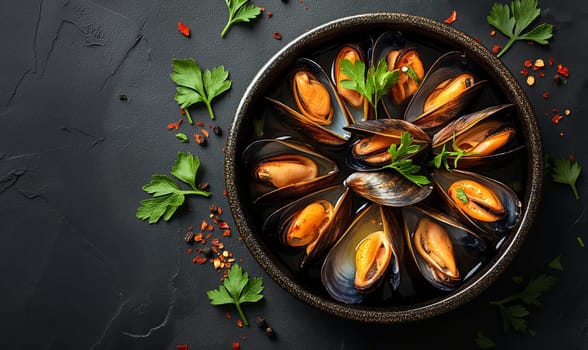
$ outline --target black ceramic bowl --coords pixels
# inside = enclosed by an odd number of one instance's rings
[[[282,287],[301,300],[319,309],[345,318],[367,322],[394,323],[424,319],[455,309],[478,295],[499,277],[520,248],[531,228],[539,203],[543,177],[542,144],[533,111],[522,89],[506,67],[490,52],[466,34],[449,26],[430,19],[405,14],[391,13],[377,13],[348,17],[325,24],[302,35],[279,51],[258,73],[246,91],[239,105],[231,128],[229,132],[225,158],[225,178],[229,204],[242,238],[254,257],[267,273]],[[499,95],[503,103],[513,103],[513,115],[525,147],[516,161],[519,174],[518,192],[522,207],[520,220],[478,270],[453,291],[440,293],[397,303],[347,304],[335,301],[313,277],[311,273],[299,274],[294,271],[275,247],[261,235],[260,211],[254,207],[249,190],[249,174],[243,166],[242,160],[243,150],[254,140],[256,118],[268,105],[266,97],[272,94],[277,79],[284,79],[285,72],[301,57],[316,57],[333,45],[367,33],[379,33],[390,30],[398,31],[441,52],[456,50],[464,52],[484,73],[490,82],[495,95]]]

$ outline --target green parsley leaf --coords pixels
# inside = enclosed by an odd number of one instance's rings
[[[496,344],[489,338],[482,333],[482,331],[478,331],[475,336],[474,341],[477,346],[482,349],[488,349],[495,348]]]
[[[211,105],[213,98],[230,89],[232,83],[228,78],[229,74],[223,66],[218,66],[210,70],[203,71],[191,57],[186,59],[173,59],[172,66],[174,72],[170,74],[170,78],[178,85],[175,100],[185,112],[189,122],[193,124],[188,108],[192,105],[198,103],[204,103],[207,109],[211,119],[216,119]]]
[[[552,289],[557,280],[555,277],[544,274],[541,274],[534,279],[530,280],[522,291],[507,297],[498,301],[493,301],[489,303],[498,307],[503,324],[504,331],[508,331],[512,327],[515,331],[522,332],[529,332],[525,318],[531,313],[523,304],[514,302],[521,302],[526,305],[540,306],[539,298],[544,293]]]
[[[553,259],[548,265],[548,267],[554,270],[556,270],[563,271],[563,267],[561,263],[561,255]]]
[[[467,204],[469,200],[467,195],[464,191],[463,188],[460,187],[456,189],[456,193],[457,197],[463,204]]]
[[[367,99],[374,110],[376,119],[377,119],[379,101],[383,95],[387,93],[392,86],[397,83],[400,77],[400,70],[395,70],[389,71],[387,64],[385,59],[381,59],[378,63],[376,67],[370,66],[366,72],[366,64],[359,60],[352,62],[346,59],[342,59],[341,64],[342,72],[351,79],[341,81],[342,86],[347,89],[355,90]]]
[[[192,190],[182,190],[175,181],[166,175],[156,174],[152,176],[152,181],[141,188],[147,193],[151,194],[153,198],[142,200],[141,205],[137,210],[136,217],[142,220],[148,220],[149,224],[157,223],[162,216],[167,222],[176,211],[185,201],[185,195],[198,195],[210,197],[211,193],[197,189],[195,185],[196,174],[200,164],[199,159],[191,154],[179,152],[175,166],[172,169],[172,173],[175,177],[191,186]]]
[[[541,11],[537,6],[537,0],[513,0],[510,7],[505,4],[496,3],[492,6],[490,14],[487,18],[488,23],[494,27],[510,39],[507,43],[497,55],[499,59],[512,45],[516,41],[521,40],[534,41],[545,46],[553,35],[553,26],[550,24],[540,24],[526,33],[521,33],[540,15]]]
[[[581,248],[584,248],[585,246],[583,239],[579,236],[577,236],[576,239]]]
[[[552,178],[554,182],[570,185],[577,201],[579,199],[579,195],[576,186],[576,182],[581,172],[582,168],[577,161],[572,162],[568,159],[554,159],[554,165],[552,174]]]
[[[412,159],[406,159],[405,157],[419,151],[420,147],[421,146],[412,144],[413,140],[412,136],[408,132],[404,132],[401,136],[401,141],[399,145],[391,144],[388,150],[391,156],[391,163],[384,166],[384,168],[390,168],[397,171],[410,181],[420,186],[430,184],[430,180],[426,176],[418,175],[421,167],[413,163]]]
[[[221,38],[225,36],[229,29],[234,23],[243,22],[249,22],[253,19],[257,17],[261,12],[261,8],[255,5],[247,4],[248,0],[225,0],[229,13],[229,18],[221,34]]]
[[[440,168],[442,164],[446,170],[450,170],[450,167],[448,163],[448,157],[454,157],[454,168],[457,168],[459,159],[464,156],[476,155],[478,152],[472,152],[466,151],[462,149],[458,146],[455,138],[455,134],[453,134],[453,138],[452,145],[453,151],[447,151],[444,143],[439,154],[434,157],[432,163],[436,168]]]
[[[245,302],[256,302],[262,299],[263,283],[262,279],[259,277],[249,279],[248,273],[244,272],[238,264],[234,264],[228,272],[227,276],[224,279],[223,284],[216,290],[207,291],[208,298],[210,299],[212,305],[234,304],[236,307],[244,324],[248,326],[249,324],[241,308],[241,304]]]
[[[189,142],[188,136],[184,133],[178,133],[175,135],[181,142],[185,143]]]

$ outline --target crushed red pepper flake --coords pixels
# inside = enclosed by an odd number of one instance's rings
[[[235,341],[235,342],[232,343],[232,350],[240,350],[240,343]]]
[[[528,59],[524,61],[524,66],[528,68],[532,67],[533,65],[533,61],[530,59]]]
[[[525,69],[522,69],[520,73],[522,74],[520,75],[527,76],[529,73],[528,69],[524,68]]]
[[[272,37],[276,40],[282,40],[282,35],[278,32],[274,32],[272,35]]]
[[[177,22],[179,23],[177,24],[179,32],[186,37],[190,37],[191,34],[190,29],[187,25],[181,22]]]
[[[179,350],[187,350],[189,349],[187,344],[178,344],[177,346],[176,344],[176,349]]]
[[[455,10],[453,10],[448,18],[444,20],[444,23],[451,25],[453,23],[457,20],[457,11]]]
[[[180,108],[180,113],[181,115],[185,115],[185,109],[184,108]]]
[[[232,317],[231,313],[227,311],[225,314],[225,316],[227,319],[231,319]]]
[[[562,115],[558,114],[557,114],[552,117],[552,122],[555,124],[559,124],[559,123],[563,117]]]
[[[549,93],[547,92],[543,92],[542,96],[544,99],[548,99],[549,97]]]
[[[208,138],[209,137],[209,133],[208,130],[204,129],[199,130],[201,131],[201,132],[204,136],[204,137]]]
[[[503,47],[499,45],[495,45],[492,47],[492,51],[494,54],[498,54],[502,48]]]
[[[202,121],[197,121],[196,124],[196,126],[202,127],[206,124]]]
[[[548,60],[548,64],[551,66],[555,65],[554,64],[554,59],[553,57],[549,57]]]
[[[167,129],[170,130],[178,130],[183,120],[184,119],[180,119],[178,122],[170,123],[167,125]]]
[[[231,235],[231,231],[229,230],[224,230],[223,232],[223,236],[226,237],[230,237]]]
[[[566,78],[570,77],[569,76],[569,71],[567,67],[561,64],[558,64],[557,67],[557,73],[558,73]]]
[[[273,16],[273,12],[269,11],[268,10],[267,17],[270,18]]]
[[[496,32],[495,30],[491,30],[489,34],[491,35],[489,36],[493,36],[491,37],[495,36]]]
[[[239,319],[239,320],[236,321],[237,326],[241,328],[243,327],[243,321]]]

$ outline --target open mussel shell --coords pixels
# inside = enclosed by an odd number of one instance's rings
[[[384,171],[357,172],[351,173],[344,181],[344,185],[348,187],[361,196],[375,203],[382,205],[396,207],[401,207],[411,205],[419,202],[427,198],[432,192],[433,186],[429,185],[425,185],[419,186],[408,180],[403,176],[395,171]]]
[[[337,165],[330,159],[316,152],[308,146],[299,142],[277,139],[262,139],[252,143],[243,151],[243,163],[247,168],[250,175],[251,189],[251,194],[254,199],[254,203],[277,199],[281,200],[294,197],[300,197],[328,184],[339,172]]]
[[[341,65],[342,60],[346,59],[353,63],[357,61],[363,62],[368,67],[366,51],[366,43],[355,42],[343,45],[338,51],[331,65],[331,77],[337,92],[343,101],[347,110],[354,122],[365,120],[369,120],[374,118],[374,113],[367,99],[357,91],[342,87],[341,81],[350,80],[350,77],[343,73]]]
[[[434,154],[439,154],[444,146],[446,151],[454,151],[453,146],[454,140],[459,149],[469,152],[458,159],[459,168],[486,167],[508,158],[524,147],[518,139],[516,133],[517,129],[511,121],[504,117],[500,118],[502,113],[511,108],[512,104],[504,104],[486,108],[460,117],[452,121],[433,135],[432,146]],[[447,160],[453,164],[455,156],[449,156]]]
[[[453,290],[479,269],[484,259],[486,248],[484,240],[452,217],[430,208],[421,205],[406,207],[401,209],[404,227],[403,228],[410,254],[422,275],[430,284],[439,289],[445,291]]]
[[[375,291],[386,279],[390,284],[390,288],[397,289],[400,279],[399,273],[404,244],[400,225],[397,218],[390,208],[372,204],[363,208],[339,240],[330,251],[325,259],[321,269],[321,282],[331,297],[340,302],[353,304],[362,302],[368,294]]]
[[[498,244],[501,237],[512,229],[520,220],[522,204],[512,189],[498,181],[476,173],[460,170],[447,171],[443,170],[435,170],[432,174],[432,179],[435,186],[442,195],[450,210],[458,216],[464,222],[477,229],[479,233],[489,244],[494,245]]]
[[[295,250],[300,251],[299,267],[304,268],[324,256],[346,229],[352,217],[352,199],[347,188],[341,185],[334,185],[305,196],[275,211],[265,220],[262,231],[265,237],[289,250]]]
[[[296,63],[287,78],[291,88],[291,99],[287,101],[281,101],[268,97],[266,98],[280,111],[303,136],[308,137],[314,142],[329,145],[342,145],[349,139],[349,133],[342,128],[354,122],[353,121],[330,79],[320,65],[309,59],[301,58]]]
[[[479,80],[475,73],[475,66],[463,52],[452,51],[445,54],[435,61],[425,76],[422,83],[407,107],[404,115],[404,119],[417,125],[427,132],[440,128],[458,115],[473,99],[487,82],[486,80]],[[433,97],[436,102],[431,102]]]
[[[383,95],[381,102],[386,115],[391,118],[401,118],[404,107],[417,90],[421,83],[425,73],[425,68],[418,49],[404,37],[402,33],[398,31],[388,31],[383,33],[375,40],[372,52],[372,64],[375,68],[380,60],[385,60],[390,71],[395,69],[400,71],[400,77],[398,83],[393,86],[390,91]],[[411,67],[413,74],[406,72],[407,67]]]
[[[422,160],[429,152],[431,140],[429,135],[413,124],[400,119],[378,119],[351,124],[345,128],[358,138],[350,146],[346,155],[346,162],[349,167],[357,171],[373,171],[383,169],[383,166],[391,162],[390,154],[388,150],[391,144],[400,145],[402,134],[406,132],[410,134],[414,144],[419,146],[418,152],[408,155],[405,159],[409,157],[416,160]]]

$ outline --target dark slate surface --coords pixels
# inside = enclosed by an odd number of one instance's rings
[[[486,17],[494,1],[368,1],[264,0],[257,3],[273,13],[272,19],[266,14],[250,25],[236,24],[223,40],[220,36],[227,14],[223,1],[151,1],[22,0],[1,2],[0,163],[0,271],[3,277],[0,302],[0,346],[5,349],[175,349],[177,344],[189,344],[191,349],[230,349],[233,342],[239,340],[242,349],[332,349],[397,348],[426,349],[434,346],[459,349],[474,348],[473,337],[479,329],[495,341],[500,349],[588,349],[586,250],[577,243],[577,235],[587,241],[585,212],[588,195],[583,177],[578,182],[581,199],[576,201],[568,188],[547,179],[536,224],[523,249],[500,280],[475,300],[448,314],[423,322],[391,326],[371,325],[342,320],[309,307],[279,288],[261,269],[236,234],[223,241],[250,274],[265,279],[265,301],[244,306],[251,321],[262,314],[278,334],[272,341],[258,327],[238,328],[234,310],[210,305],[205,292],[219,286],[219,274],[208,265],[194,265],[183,239],[188,227],[208,218],[208,207],[212,202],[224,208],[223,218],[235,228],[224,194],[222,146],[238,102],[256,71],[279,49],[305,31],[331,20],[354,14],[385,11],[406,12],[443,21],[456,8],[459,17],[453,26],[480,40],[486,47],[507,42],[503,36],[490,37]],[[583,35],[588,29],[588,5],[567,1],[541,0],[542,20],[555,25],[555,38],[548,48],[517,43],[502,59],[519,80],[524,59],[553,57],[569,67],[571,76],[566,86],[555,86],[550,78],[553,68],[533,87],[523,86],[536,112],[547,154],[560,158],[573,154],[581,164],[588,164],[585,139],[588,53]],[[225,132],[222,137],[210,137],[208,147],[180,143],[165,126],[179,118],[174,86],[169,79],[172,58],[193,57],[205,69],[222,64],[230,71],[233,89],[214,103],[218,123]],[[201,158],[203,165],[198,180],[210,183],[213,199],[191,198],[187,201],[192,211],[184,210],[170,222],[151,225],[134,218],[139,201],[146,198],[140,187],[149,181],[151,174],[165,172],[172,166],[178,151],[190,151]],[[536,336],[502,331],[499,316],[487,302],[507,296],[521,289],[510,280],[515,275],[530,277],[546,272],[559,277],[555,289],[542,297],[543,306],[532,308],[528,322]],[[573,111],[556,126],[551,120],[552,108]],[[192,26],[193,36],[187,39],[176,32],[178,20]],[[564,271],[549,271],[547,263],[560,255]],[[193,118],[211,124],[203,108],[193,108]],[[282,33],[282,41],[272,39],[273,32]],[[190,134],[192,129],[185,123],[180,130]],[[226,310],[234,313],[231,320],[225,319]],[[544,91],[551,93],[548,99],[541,97]]]

